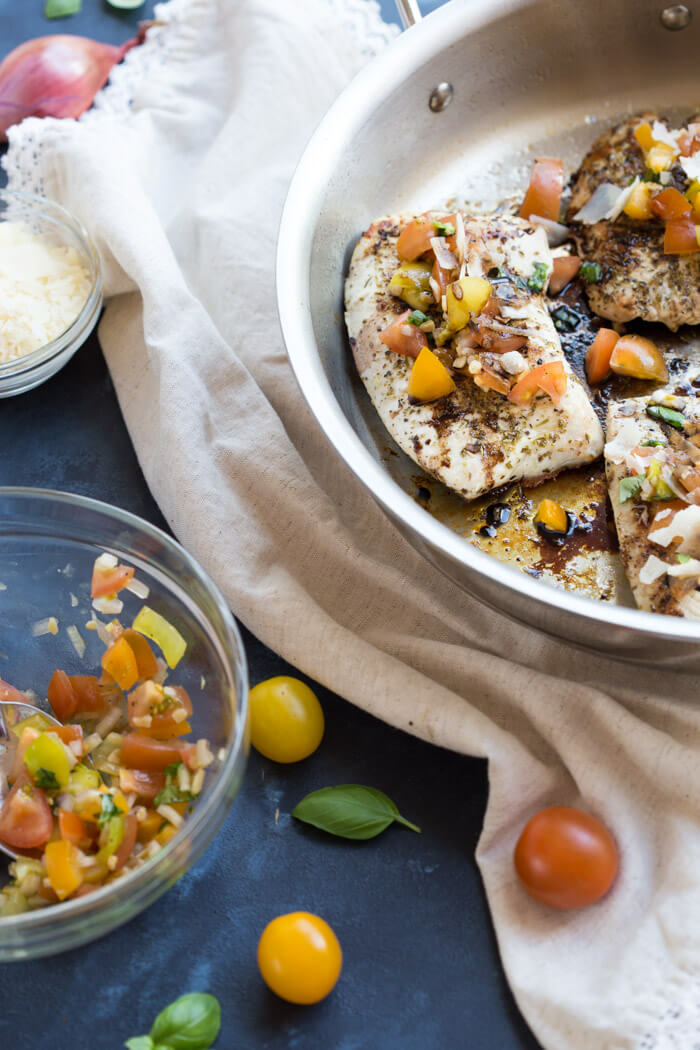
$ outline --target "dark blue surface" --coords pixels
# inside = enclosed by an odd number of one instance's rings
[[[444,752],[391,730],[319,687],[328,729],[318,754],[298,766],[279,767],[252,754],[244,787],[219,838],[194,869],[151,909],[103,941],[53,959],[0,967],[0,1047],[11,1050],[107,1050],[148,1029],[157,1011],[189,989],[211,991],[221,1000],[223,1024],[217,1047],[227,1050],[262,1048],[309,1050],[538,1050],[518,1013],[501,972],[480,878],[473,857],[486,799],[485,763]],[[37,391],[0,403],[0,483],[59,487],[114,502],[160,525],[164,523],[139,470],[97,342],[93,339],[58,376]],[[344,950],[344,973],[332,997],[314,1008],[294,1008],[276,999],[262,984],[254,962],[259,933],[274,915],[297,909],[316,911],[334,926]],[[321,786],[351,781],[382,787],[424,831],[420,836],[394,826],[372,843],[354,844],[334,840],[292,822],[288,814],[304,793]],[[41,17],[42,0],[0,0],[0,37],[2,52],[29,37],[52,31],[75,32],[117,42],[153,8],[151,3],[128,15],[118,15],[97,0],[85,0],[81,16],[48,26]],[[252,683],[291,669],[245,631]]]

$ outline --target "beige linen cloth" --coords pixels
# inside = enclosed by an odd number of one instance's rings
[[[28,121],[14,131],[8,165],[13,187],[39,188],[77,213],[95,237],[105,263],[108,304],[99,333],[127,424],[149,485],[178,538],[214,576],[236,613],[256,635],[303,671],[383,720],[442,746],[489,759],[490,799],[478,855],[505,969],[523,1014],[547,1050],[689,1050],[700,1045],[700,720],[694,677],[632,668],[573,650],[483,608],[420,558],[333,455],[302,402],[286,358],[276,316],[273,276],[276,232],[287,185],[305,143],[322,114],[355,71],[390,36],[367,0],[175,0],[158,11],[166,25],[151,31],[148,44],[132,52],[95,109],[80,122]],[[553,912],[526,897],[515,879],[511,853],[520,827],[536,810],[553,802],[579,805],[600,815],[616,834],[622,866],[614,893],[589,911]]]

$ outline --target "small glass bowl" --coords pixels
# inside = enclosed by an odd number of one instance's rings
[[[103,300],[103,288],[99,256],[83,225],[61,206],[42,197],[9,190],[0,190],[0,222],[24,222],[37,234],[44,235],[53,242],[69,245],[76,249],[88,268],[92,282],[90,292],[80,312],[71,325],[54,340],[21,357],[0,364],[0,398],[17,395],[38,386],[62,368],[90,335],[99,317]]]
[[[84,497],[38,489],[0,488],[0,676],[22,689],[31,689],[44,698],[51,673],[58,667],[70,673],[95,673],[103,648],[94,631],[85,630],[91,607],[89,592],[93,560],[104,549],[136,568],[136,577],[151,588],[147,603],[174,624],[187,641],[187,652],[167,680],[185,686],[193,699],[193,738],[206,737],[216,758],[207,771],[203,792],[175,836],[156,855],[134,871],[85,896],[18,915],[0,918],[0,962],[35,958],[74,948],[101,936],[135,916],[168,889],[192,865],[215,836],[240,787],[248,751],[248,679],[243,645],[233,618],[220,591],[181,546],[157,528],[124,511]],[[143,601],[124,591],[122,621],[129,624]],[[52,615],[58,620],[58,633],[33,637],[33,625]],[[81,660],[65,628],[75,624],[88,648]],[[0,853],[0,884],[5,881],[6,858]]]

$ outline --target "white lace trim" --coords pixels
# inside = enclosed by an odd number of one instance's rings
[[[173,63],[186,61],[197,48],[203,23],[211,17],[210,0],[171,0],[156,6],[154,17],[157,24],[149,29],[144,43],[130,50],[121,63],[114,67],[108,83],[96,97],[93,107],[80,117],[81,122],[95,121],[107,114],[116,119],[124,118],[129,113],[137,85],[147,79],[151,84],[165,79]],[[58,132],[62,122],[47,118],[41,120],[30,118],[8,130],[9,148],[1,163],[7,172],[9,188],[40,194],[44,194],[43,158],[42,145],[52,138],[47,125],[51,125],[54,133]],[[383,21],[377,0],[326,0],[337,24],[337,35],[348,50],[353,45],[357,54],[357,68],[380,52],[398,32],[398,27]]]

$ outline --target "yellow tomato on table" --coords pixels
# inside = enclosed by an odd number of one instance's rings
[[[278,676],[257,684],[250,692],[250,724],[252,745],[264,756],[279,763],[292,763],[306,758],[318,748],[324,733],[324,718],[321,706],[314,692],[304,683],[294,677]]]
[[[319,1002],[331,992],[338,980],[342,966],[342,951],[334,931],[322,918],[307,912],[295,912],[277,917],[268,924],[260,938],[257,955],[259,968],[264,981],[274,993],[291,1003],[307,1005]]]

